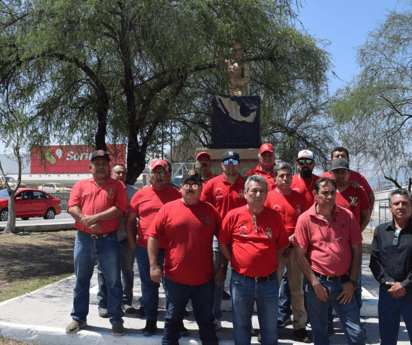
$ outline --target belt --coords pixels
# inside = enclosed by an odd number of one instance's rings
[[[90,237],[95,240],[100,239],[102,239],[111,235],[115,233],[117,230],[112,232],[101,234],[92,234],[82,231],[81,232],[85,235],[89,237]]]
[[[274,278],[278,279],[276,271],[269,275],[264,277],[251,277],[243,275],[235,271],[238,274],[245,278],[254,280],[254,281],[259,283],[264,282],[266,282],[272,280]]]
[[[349,281],[349,276],[350,275],[346,274],[339,276],[329,276],[323,275],[317,272],[314,272],[315,276],[326,280],[330,282],[345,282]]]

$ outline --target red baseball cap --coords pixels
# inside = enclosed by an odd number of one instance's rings
[[[164,160],[160,159],[156,159],[152,161],[150,165],[150,169],[153,171],[156,167],[160,166],[164,168],[164,170],[168,170],[168,166],[166,162]]]
[[[261,154],[265,152],[267,152],[274,153],[275,151],[272,145],[272,144],[269,143],[265,143],[261,145],[259,152],[259,154]]]
[[[197,161],[200,157],[204,156],[208,158],[210,161],[211,159],[211,157],[209,153],[207,152],[201,152],[197,154],[196,159]]]

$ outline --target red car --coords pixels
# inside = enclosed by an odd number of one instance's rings
[[[54,219],[55,215],[61,213],[61,200],[52,196],[45,192],[35,189],[29,189],[26,188],[18,190],[15,195],[15,206],[16,218],[19,217],[26,221],[30,217],[42,217],[45,219]],[[8,194],[7,190],[0,190],[0,221],[8,221]]]

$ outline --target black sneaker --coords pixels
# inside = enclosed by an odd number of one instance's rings
[[[312,341],[310,337],[309,337],[305,328],[302,328],[294,331],[294,336],[296,336],[299,340],[301,342],[307,343],[311,343]]]
[[[122,308],[124,312],[124,313],[129,314],[135,314],[135,308],[131,305],[124,304],[123,306],[122,304]]]
[[[112,333],[110,333],[114,336],[123,336],[125,333],[125,329],[123,325],[124,324],[118,323],[112,325]]]
[[[157,330],[157,326],[156,325],[157,321],[150,321],[148,320],[147,319],[145,328],[143,330],[143,335],[146,336],[153,336]]]
[[[277,327],[280,328],[284,328],[287,324],[287,323],[291,322],[291,320],[290,316],[288,317],[287,317],[283,319],[278,319],[277,323]]]

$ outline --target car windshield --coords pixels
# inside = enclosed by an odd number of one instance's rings
[[[16,180],[12,177],[6,177],[6,181],[14,181]]]
[[[5,188],[5,190],[1,190],[0,193],[0,199],[8,199],[9,197],[8,192]]]

